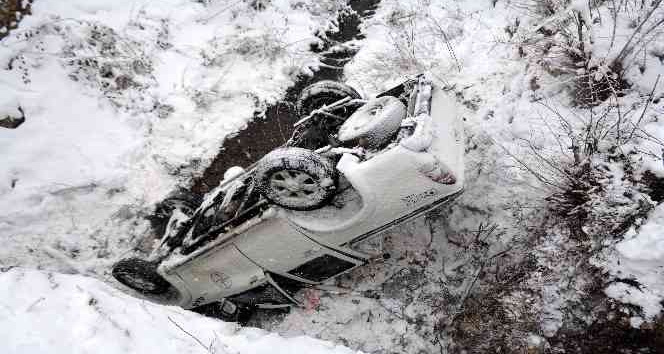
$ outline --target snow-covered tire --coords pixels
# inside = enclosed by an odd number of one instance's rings
[[[193,215],[193,211],[195,211],[202,202],[202,198],[198,195],[187,190],[179,189],[172,193],[163,201],[159,204],[169,207],[178,207],[188,214],[189,210]]]
[[[160,295],[165,294],[170,290],[171,286],[157,271],[157,264],[149,261],[137,258],[128,258],[121,260],[115,264],[112,270],[113,277],[121,283],[141,293],[146,294]]]
[[[274,150],[262,158],[257,165],[255,177],[256,187],[267,199],[276,204],[285,208],[295,210],[313,210],[321,207],[333,197],[336,191],[337,183],[337,173],[332,162],[313,151],[301,148],[291,147]]]
[[[384,144],[396,133],[400,126],[401,122],[406,117],[406,106],[397,98],[390,96],[383,96],[369,101],[361,107],[346,120],[340,128],[338,134],[339,141],[346,142],[365,138],[369,147],[378,147]]]
[[[336,81],[328,80],[323,80],[307,86],[301,93],[297,101],[297,108],[298,114],[302,117],[307,116],[314,110],[333,103],[347,97],[354,99],[360,99],[361,97],[357,91],[348,85]]]
[[[154,214],[149,217],[153,231],[158,235],[163,235],[166,230],[169,221],[175,209],[178,209],[188,216],[192,216],[202,202],[202,198],[196,194],[182,188],[180,188],[170,193],[163,201],[161,201],[156,205]]]
[[[167,196],[164,200],[157,204],[155,211],[155,217],[168,221],[174,209],[177,208],[189,216],[193,215],[194,212],[202,202],[202,198],[195,194],[184,189],[178,189]]]

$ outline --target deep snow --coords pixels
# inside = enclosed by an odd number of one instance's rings
[[[0,329],[2,342],[0,346],[4,354],[141,353],[215,353],[219,354],[302,353],[321,354],[325,353],[350,354],[352,350],[335,344],[306,337],[286,338],[254,328],[243,328],[234,323],[226,323],[175,307],[161,306],[133,297],[92,278],[76,275],[69,275],[17,268],[0,272],[0,287],[3,291],[3,299],[0,305]]]

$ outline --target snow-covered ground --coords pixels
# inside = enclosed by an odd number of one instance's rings
[[[243,328],[234,323],[225,323],[174,307],[161,306],[132,297],[97,280],[87,277],[15,268],[0,273],[0,287],[3,291],[3,299],[0,305],[0,327],[2,342],[0,346],[2,353],[11,354],[136,353],[211,354],[268,354],[308,353],[315,354],[351,354],[352,350],[335,344],[306,337],[286,338],[254,328]]]
[[[337,281],[335,291],[312,289],[307,296],[321,302],[314,309],[295,309],[283,318],[261,313],[252,323],[288,336],[307,334],[369,352],[502,351],[543,352],[545,347],[576,349],[568,338],[581,338],[585,328],[594,323],[621,331],[596,336],[591,346],[621,341],[628,329],[615,324],[623,319],[653,338],[652,321],[662,321],[663,210],[644,174],[664,179],[664,124],[660,118],[664,111],[664,60],[664,2],[620,1],[495,0],[419,1],[382,0],[375,16],[362,25],[367,38],[357,44],[362,48],[344,71],[347,81],[368,97],[411,75],[426,71],[454,93],[462,104],[466,133],[466,193],[453,205],[389,232],[373,246],[392,257],[366,266]],[[0,131],[0,217],[0,267],[19,266],[104,277],[109,265],[150,231],[144,216],[174,185],[185,185],[209,163],[225,136],[242,128],[255,112],[281,97],[299,73],[309,73],[319,65],[317,56],[309,51],[316,29],[325,28],[342,1],[298,1],[166,0],[158,3],[135,0],[39,0],[21,24],[0,45],[0,116],[25,114],[27,120],[19,129]],[[31,299],[20,299],[19,314],[9,300],[0,300],[1,315],[10,314],[29,326],[40,309],[64,318],[72,312],[56,310],[67,306],[82,307],[93,316],[101,316],[88,301],[107,302],[113,320],[91,326],[120,339],[116,345],[148,345],[152,339],[129,339],[111,323],[129,326],[119,309],[147,307],[176,344],[204,350],[166,318],[170,316],[208,344],[216,331],[241,341],[252,336],[226,334],[233,327],[170,308],[163,308],[127,298],[119,292],[87,278],[52,275],[68,286],[50,290],[47,273],[14,270],[0,275],[1,289],[39,287]],[[51,338],[75,334],[53,331],[42,334]],[[83,324],[79,338],[89,336],[92,329]],[[42,309],[50,297],[55,305]]]

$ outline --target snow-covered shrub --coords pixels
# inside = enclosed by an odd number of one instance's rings
[[[445,264],[436,284],[427,289],[434,294],[441,292],[448,295],[439,299],[434,315],[435,323],[434,333],[442,348],[453,353],[468,351],[475,352],[508,351],[512,348],[524,347],[528,333],[537,331],[537,310],[527,301],[520,303],[507,302],[504,296],[519,289],[527,276],[537,265],[533,256],[521,257],[521,252],[529,246],[521,241],[504,242],[507,231],[498,225],[480,223],[474,231],[462,234],[447,235],[450,251],[456,250],[443,257],[452,264]],[[505,326],[509,326],[509,332],[504,330]]]
[[[621,146],[628,140],[632,127],[625,122],[626,107],[604,103],[595,108],[589,108],[563,113],[543,102],[539,102],[551,116],[546,116],[548,132],[556,141],[561,149],[554,153],[543,151],[533,139],[519,138],[525,150],[520,157],[513,156],[527,172],[533,175],[552,191],[547,198],[549,208],[557,217],[566,222],[572,229],[573,234],[582,239],[594,238],[598,239],[619,237],[640,217],[646,214],[652,206],[646,194],[649,188],[640,182],[641,177],[634,172],[638,163],[625,153]]]
[[[60,41],[61,45],[57,54],[70,79],[99,92],[119,109],[135,112],[155,112],[163,117],[164,106],[148,93],[150,87],[155,85],[155,80],[152,74],[153,69],[151,51],[168,48],[167,36],[168,30],[166,21],[157,22],[139,18],[130,23],[125,33],[121,33],[99,22],[93,22],[84,20],[57,18],[34,27],[24,29],[16,34],[18,39],[24,41],[24,49],[9,60],[8,69],[20,72],[25,84],[29,84],[31,73],[34,69],[40,67],[49,46],[56,41]],[[146,46],[142,40],[137,40],[133,36],[144,36],[146,32],[152,32],[156,40],[153,47]]]
[[[638,70],[640,74],[657,69],[653,59],[657,58],[656,51],[648,57],[648,48],[655,38],[664,34],[664,7],[659,0],[648,2],[630,0],[621,2],[597,1],[532,0],[519,3],[542,17],[539,25],[532,28],[521,29],[517,35],[521,53],[536,59],[551,75],[558,76],[571,90],[575,103],[580,106],[595,106],[611,98],[623,97],[625,91],[635,80],[634,76]]]
[[[156,102],[142,103],[137,102],[139,97],[145,97],[142,92],[155,83],[151,76],[152,68],[151,60],[141,44],[129,38],[124,37],[111,28],[97,23],[79,22],[62,27],[56,25],[53,30],[61,34],[67,44],[63,48],[63,55],[65,65],[70,68],[70,78],[75,81],[80,81],[85,85],[89,85],[100,91],[119,107],[128,108],[137,108],[142,111],[150,111],[156,107]]]
[[[457,7],[430,1],[410,1],[404,2],[390,1],[381,3],[382,9],[381,15],[372,20],[375,26],[381,28],[382,45],[386,50],[374,51],[368,59],[374,64],[363,69],[383,81],[385,72],[390,72],[397,76],[411,75],[428,72],[432,75],[450,70],[459,71],[463,63],[457,57],[455,46],[456,41],[464,36],[463,12]],[[441,55],[450,60],[440,60]],[[443,77],[438,78],[444,82]]]
[[[25,119],[25,115],[18,98],[12,95],[5,95],[0,97],[0,127],[8,128],[13,129],[18,127]]]
[[[209,44],[200,54],[203,60],[204,65],[213,66],[223,66],[228,57],[234,55],[238,55],[249,60],[261,60],[273,61],[285,54],[286,54],[288,44],[282,42],[283,31],[275,31],[267,32],[254,30],[250,27],[246,27],[233,34],[216,37],[209,41]]]

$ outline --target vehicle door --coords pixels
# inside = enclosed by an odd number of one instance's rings
[[[302,282],[312,284],[321,282],[331,277],[347,271],[357,266],[364,264],[365,260],[357,255],[345,253],[316,241],[302,232],[284,217],[283,210],[279,209],[274,217],[254,226],[234,240],[235,246],[247,257],[267,272]]]

